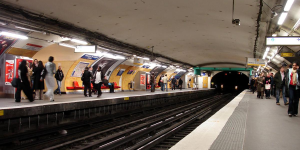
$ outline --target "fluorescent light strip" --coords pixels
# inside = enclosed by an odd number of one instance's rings
[[[71,39],[72,42],[75,42],[81,44],[87,45],[88,43],[85,41],[80,40],[76,39]]]
[[[0,34],[3,35],[15,38],[23,39],[25,39],[23,40],[28,39],[28,37],[23,35],[16,34],[7,32],[1,32]]]
[[[281,14],[277,24],[280,25],[282,25],[286,18],[288,13],[286,12],[285,12],[281,13]]]
[[[60,46],[62,46],[75,49],[76,47],[75,46],[63,43],[59,43]]]
[[[149,58],[145,57],[142,58],[145,60],[151,60]]]
[[[29,31],[37,32],[41,33],[43,32],[39,31],[32,29],[22,27],[18,26],[15,26],[15,28]]]
[[[284,11],[289,11],[294,1],[295,0],[288,0],[284,8]]]
[[[265,59],[270,49],[270,47],[267,47],[264,54],[262,59]]]

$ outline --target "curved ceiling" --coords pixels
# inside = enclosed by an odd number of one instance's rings
[[[47,16],[71,23],[77,26],[83,27],[89,30],[101,33],[118,40],[144,48],[148,49],[154,45],[154,52],[194,65],[203,64],[209,64],[215,62],[229,62],[226,67],[234,67],[229,63],[242,64],[246,64],[245,57],[253,57],[253,51],[256,34],[256,21],[259,10],[259,3],[257,0],[253,1],[246,0],[240,1],[235,1],[235,13],[234,17],[241,20],[241,26],[232,25],[232,0],[191,0],[187,1],[177,0],[166,0],[162,1],[152,0],[112,0],[108,1],[98,0],[88,0],[90,1],[74,0],[65,1],[57,0],[46,1],[36,0],[4,0],[22,7],[27,10],[37,12]],[[214,67],[218,67],[217,63]]]

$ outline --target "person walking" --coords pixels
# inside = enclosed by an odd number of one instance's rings
[[[62,72],[61,66],[59,66],[57,72],[56,70],[55,77],[57,82],[57,86],[58,86],[56,90],[55,89],[54,93],[57,94],[61,95],[61,89],[60,91],[61,87],[61,83],[64,77],[63,70]]]
[[[34,59],[34,61],[32,65],[32,71],[31,80],[31,84],[34,85],[34,79],[35,81],[34,72],[35,68],[39,67],[38,66],[38,60],[36,59]],[[34,89],[32,85],[32,87],[32,92]]]
[[[253,95],[255,91],[255,80],[253,76],[250,82],[250,85]]]
[[[275,87],[274,78],[274,74],[272,73],[270,73],[271,87],[271,92],[270,90],[271,94],[269,95],[275,96]]]
[[[46,73],[44,66],[42,62],[43,61],[38,61],[38,66],[34,68],[33,73],[34,78],[34,82],[32,83],[34,83],[33,87],[35,91],[36,95],[35,93],[35,99],[37,99],[42,100],[43,98],[44,82],[44,80]]]
[[[21,98],[21,92],[22,90],[27,97],[30,102],[32,102],[34,101],[32,91],[30,85],[30,83],[28,79],[28,69],[26,65],[27,61],[26,60],[22,60],[22,61],[18,68],[18,78],[20,79],[20,83],[18,85],[17,90],[15,94],[15,102],[20,102]]]
[[[259,77],[257,79],[257,98],[259,98],[263,99],[264,93],[264,76],[263,78],[264,74],[262,72]]]
[[[155,92],[155,76],[153,71],[150,76],[151,92]]]
[[[55,84],[55,80],[53,76],[56,72],[56,65],[52,62],[54,61],[54,57],[52,56],[50,56],[47,63],[45,65],[45,69],[47,73],[46,72],[45,78],[47,89],[48,89],[46,93],[45,94],[50,100],[50,102],[53,102],[54,100],[54,92]]]
[[[105,77],[101,69],[102,69],[99,65],[96,71],[93,76],[94,80],[98,95],[97,97],[100,97],[102,94],[101,87],[103,82],[102,82]]]
[[[285,73],[284,69],[285,70],[284,66],[281,66],[280,71],[276,73],[274,78],[274,82],[276,86],[276,104],[279,105],[281,104],[279,103],[280,97],[280,91],[282,91],[282,96],[284,101],[284,105],[288,105],[290,103],[288,102],[287,101],[287,100],[285,96]]]
[[[88,67],[86,67],[84,72],[81,78],[82,82],[83,80],[84,88],[84,96],[87,97],[87,90],[89,90],[89,97],[92,97],[91,86],[91,79],[93,76],[91,72],[90,72]]]
[[[180,77],[179,82],[179,87],[181,91],[182,89],[182,87],[183,81]]]
[[[286,81],[285,85],[287,89],[289,92],[289,103],[288,114],[290,117],[295,116],[297,116],[298,112],[299,97],[298,92],[299,86],[297,86],[298,81],[299,81],[298,77],[298,73],[297,70],[299,66],[298,62],[293,62],[292,67],[293,68],[287,69],[286,74]]]
[[[167,86],[168,81],[167,74],[165,74],[165,76],[163,78],[164,90],[167,91],[168,91],[168,84]]]
[[[172,90],[175,90],[176,86],[176,80],[174,76],[171,81],[172,85],[170,86],[172,86]]]

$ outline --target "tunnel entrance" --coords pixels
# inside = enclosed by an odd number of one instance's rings
[[[248,87],[249,80],[248,76],[240,72],[234,71],[229,72],[225,71],[221,72],[217,73],[219,74],[214,75],[211,81],[211,87],[215,87],[218,91],[219,92],[227,93],[238,92],[242,91],[249,88]],[[222,90],[222,86],[223,84],[223,88]]]

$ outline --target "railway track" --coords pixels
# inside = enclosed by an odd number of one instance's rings
[[[155,114],[149,116],[145,118],[137,120],[118,126],[105,130],[100,131],[86,136],[82,137],[66,142],[53,146],[46,148],[46,150],[58,150],[67,149],[71,150],[90,149],[143,149],[148,149],[159,143],[163,140],[174,134],[174,133],[188,125],[192,122],[198,118],[204,117],[209,113],[215,108],[223,103],[232,97],[229,95],[224,95],[222,96],[216,96],[198,101],[191,103],[175,108],[171,109]]]

